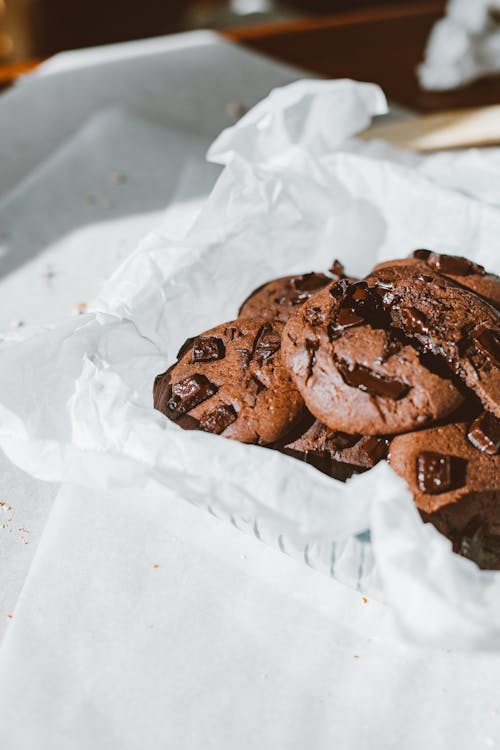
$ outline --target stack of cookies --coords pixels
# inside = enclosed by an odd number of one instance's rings
[[[335,478],[345,480],[387,458],[394,470],[406,480],[422,517],[451,539],[455,550],[477,562],[480,567],[500,569],[500,278],[465,258],[417,249],[410,257],[377,265],[362,281],[348,277],[337,260],[328,273],[311,273],[272,280],[253,292],[241,306],[236,320],[220,325],[185,342],[174,365],[154,380],[154,406],[184,429],[202,430],[246,443],[263,445],[303,460]]]

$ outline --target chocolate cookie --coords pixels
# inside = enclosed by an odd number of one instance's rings
[[[389,462],[393,469],[406,480],[424,520],[432,522],[438,529],[453,541],[455,550],[472,558],[482,567],[497,567],[500,560],[500,457],[497,452],[500,439],[500,422],[493,415],[484,413],[471,422],[450,424],[394,437],[390,445]]]
[[[462,396],[449,378],[429,369],[415,349],[399,338],[397,332],[372,327],[355,309],[359,296],[365,296],[365,282],[349,283],[346,279],[332,284],[305,303],[285,326],[282,342],[282,356],[310,412],[330,429],[354,434],[371,435],[395,434],[423,426],[449,414],[462,402]]]
[[[309,428],[301,435],[283,445],[280,449],[285,453],[314,466],[321,471],[334,478],[344,481],[354,474],[366,471],[388,455],[389,439],[384,437],[353,435],[337,431],[333,431],[315,419]]]
[[[238,317],[249,318],[258,317],[270,320],[275,320],[286,322],[296,309],[317,292],[332,282],[332,280],[343,278],[344,274],[344,267],[336,260],[331,268],[332,278],[320,273],[313,272],[300,275],[283,277],[268,282],[252,292],[250,296],[244,301],[238,313]]]
[[[195,338],[188,339],[179,352],[177,363],[156,378],[154,386],[154,407],[185,429],[199,429],[246,443],[269,444],[283,437],[303,415],[304,403],[281,361],[280,350],[283,324],[259,319],[248,320],[241,319],[215,327]]]
[[[420,265],[425,274],[425,267],[431,268],[432,270],[479,295],[499,311],[500,309],[500,277],[486,271],[484,267],[463,257],[438,253],[423,249],[419,249],[414,251],[409,258],[384,262],[375,266],[374,270],[378,270],[395,265],[407,265],[411,264]]]
[[[353,309],[356,314],[381,327],[392,326],[402,332],[416,346],[447,363],[456,375],[477,394],[486,409],[500,417],[500,317],[497,311],[477,295],[447,279],[427,267],[424,274],[420,268],[411,264],[405,265],[391,265],[373,272],[360,285],[357,299],[353,301]]]

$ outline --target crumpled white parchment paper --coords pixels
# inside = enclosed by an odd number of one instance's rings
[[[185,338],[235,316],[240,302],[254,287],[275,276],[326,268],[337,256],[352,274],[364,274],[379,260],[404,255],[418,245],[466,255],[499,273],[500,210],[477,199],[439,185],[423,174],[421,161],[411,165],[404,155],[349,140],[386,106],[381,91],[375,86],[345,81],[302,81],[273,93],[235,126],[221,134],[210,150],[210,159],[227,165],[204,208],[186,238],[173,241],[158,233],[149,236],[106,284],[93,313],[54,327],[47,327],[16,343],[11,336],[0,345],[0,443],[12,460],[38,477],[100,488],[137,487],[144,492],[164,486],[267,542],[348,584],[391,604],[400,626],[413,639],[430,644],[475,648],[500,647],[500,573],[479,571],[473,563],[451,553],[450,543],[429,525],[423,525],[404,484],[384,462],[344,484],[324,476],[311,467],[268,449],[240,444],[203,433],[183,431],[152,409],[153,376],[165,370]]]

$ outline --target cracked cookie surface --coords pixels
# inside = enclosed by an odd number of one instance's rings
[[[370,325],[362,314],[366,286],[364,282],[351,283],[344,280],[335,282],[306,302],[286,324],[283,335],[282,355],[310,412],[331,430],[368,435],[396,434],[426,425],[451,413],[462,401],[462,396],[451,380],[422,363],[420,354],[410,345],[401,340],[395,332]]]

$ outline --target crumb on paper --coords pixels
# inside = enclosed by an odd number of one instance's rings
[[[75,305],[74,310],[74,314],[77,315],[81,315],[85,313],[87,309],[87,303],[85,302],[80,302]]]
[[[245,106],[241,102],[235,101],[229,101],[225,107],[225,111],[227,116],[235,120],[239,119],[245,114],[247,110]]]
[[[157,563],[153,563],[152,566],[153,569],[155,569],[159,568],[159,564]]]
[[[52,267],[53,266],[47,265],[43,276],[49,286],[56,275],[56,273]]]
[[[13,619],[13,614],[9,614],[11,613],[7,614],[7,618],[9,619]]]
[[[365,605],[368,601],[368,600],[366,596],[362,596],[362,601]]]
[[[31,533],[24,527],[19,527],[18,530],[20,532],[22,532],[27,534]]]
[[[358,659],[360,658],[359,655],[356,654],[354,655],[353,656],[354,659]]]
[[[118,184],[123,184],[127,182],[127,176],[125,173],[118,171],[114,171],[111,175],[111,181],[115,184],[120,185]]]

